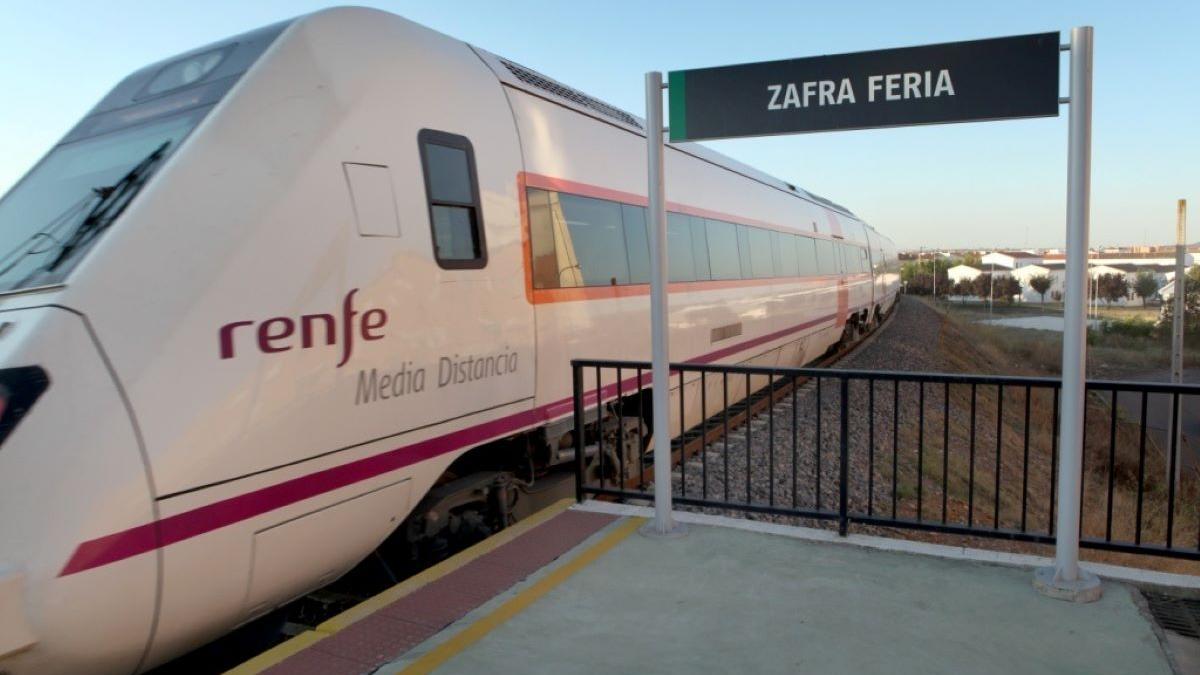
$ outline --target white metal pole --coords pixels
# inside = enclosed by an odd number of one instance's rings
[[[669,426],[669,372],[667,276],[668,264],[664,170],[663,111],[663,77],[660,71],[646,73],[645,84],[647,136],[648,203],[647,220],[650,236],[650,257],[651,305],[653,452],[655,479],[655,510],[654,533],[667,536],[674,529],[672,520],[671,436]]]
[[[1172,382],[1178,384],[1183,383],[1183,349],[1185,318],[1185,301],[1186,281],[1184,271],[1186,251],[1186,200],[1179,199],[1177,209],[1177,234],[1175,276],[1175,292],[1173,298],[1172,355]],[[1173,434],[1178,450],[1182,452],[1182,438],[1181,419],[1176,419],[1172,407],[1169,417],[1168,433]],[[1168,480],[1173,480],[1178,488],[1182,461],[1177,457],[1174,476],[1169,476]],[[1167,452],[1170,453],[1170,440],[1173,436],[1168,436]],[[1170,473],[1170,462],[1168,457],[1167,466]]]
[[[1070,93],[1066,268],[1060,436],[1055,567],[1051,570],[1039,570],[1034,580],[1039,589],[1052,596],[1079,601],[1089,601],[1100,598],[1099,579],[1081,570],[1078,563],[1082,460],[1084,433],[1086,338],[1086,295],[1089,279],[1087,264],[1090,196],[1093,31],[1091,27],[1072,28],[1070,48]]]

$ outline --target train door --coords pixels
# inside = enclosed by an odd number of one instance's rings
[[[864,235],[867,242],[868,270],[871,275],[871,288],[869,309],[873,312],[874,307],[878,306],[882,296],[881,290],[882,274],[882,260],[880,255],[879,240],[877,236],[873,235],[870,228],[863,227]]]
[[[422,129],[417,136],[429,218],[430,245],[436,266],[433,283],[422,300],[432,321],[430,338],[426,390],[441,393],[437,398],[438,417],[450,418],[493,409],[533,397],[533,313],[524,296],[523,277],[519,274],[521,250],[515,202],[516,177],[520,168],[515,133],[510,122],[499,136],[496,129],[471,129],[476,124],[448,125],[442,129]]]

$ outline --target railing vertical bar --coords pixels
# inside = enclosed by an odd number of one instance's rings
[[[701,445],[700,449],[701,457],[702,481],[702,498],[708,499],[708,469],[707,465],[708,447],[707,433],[708,429],[706,371],[700,371],[701,389]]]
[[[994,500],[993,529],[1000,529],[1000,507],[1002,455],[1003,404],[1004,400],[1004,385],[997,385],[997,417],[994,486]]]
[[[752,486],[751,475],[752,471],[751,456],[752,444],[751,413],[752,409],[751,390],[751,375],[747,372],[746,377],[745,416],[746,456],[746,503],[752,503]]]
[[[971,383],[969,434],[968,508],[968,528],[973,525],[975,471],[976,447],[976,416],[977,394],[977,383]]]
[[[846,536],[848,527],[848,498],[849,448],[849,428],[848,424],[849,410],[848,406],[849,390],[849,377],[844,375],[840,379],[840,449],[839,476],[839,536]]]
[[[897,509],[898,501],[897,497],[898,483],[898,434],[899,425],[898,421],[899,399],[899,379],[893,379],[893,405],[892,466],[891,505],[892,519],[897,519]]]
[[[1056,385],[1053,390],[1052,415],[1053,419],[1050,431],[1051,439],[1050,484],[1050,498],[1048,508],[1048,526],[1047,530],[1050,536],[1054,536],[1055,516],[1055,508],[1057,477],[1057,460],[1058,442],[1060,386]]]
[[[815,377],[816,395],[815,399],[816,403],[815,444],[815,509],[819,511],[821,507],[821,465],[822,443],[822,394],[821,377]]]
[[[947,381],[944,385],[943,397],[944,401],[943,412],[943,459],[942,484],[941,488],[942,492],[942,523],[946,525],[948,518],[948,471],[949,457],[948,453],[949,443],[949,428],[948,426],[950,414],[950,385]]]
[[[1083,535],[1083,515],[1085,511],[1086,500],[1087,475],[1088,421],[1089,414],[1088,397],[1088,388],[1085,382],[1084,408],[1083,415],[1082,440],[1082,445],[1080,457],[1080,506],[1077,530],[1082,538]]]
[[[637,456],[639,475],[639,485],[642,490],[646,484],[645,477],[645,425],[644,402],[643,370],[640,366],[637,370],[638,402],[638,439]]]
[[[619,489],[625,489],[627,479],[625,458],[626,454],[625,443],[625,419],[623,405],[624,405],[622,387],[622,368],[618,366],[616,370],[616,394],[617,418],[618,422],[617,429],[618,458],[619,478],[617,482]]]
[[[678,443],[679,448],[680,488],[680,493],[681,497],[686,497],[687,473],[686,438],[686,419],[685,396],[685,373],[683,368],[679,368],[679,372],[680,392],[679,397],[680,431]]]
[[[1177,392],[1172,394],[1172,428],[1168,429],[1170,436],[1169,450],[1170,454],[1169,462],[1168,485],[1167,512],[1166,548],[1173,549],[1173,534],[1175,503],[1176,466],[1178,446],[1178,435],[1175,430],[1180,426],[1180,415],[1181,411],[1180,400],[1180,394]]]
[[[603,434],[602,380],[601,369],[598,365],[595,369],[596,385],[596,428],[598,469],[601,489],[605,489],[605,476]]]
[[[1024,424],[1022,478],[1021,517],[1020,532],[1027,532],[1028,485],[1028,473],[1030,438],[1031,398],[1032,390],[1030,385],[1026,385],[1025,390]]]
[[[1144,472],[1147,431],[1147,409],[1148,397],[1147,392],[1143,391],[1141,397],[1140,430],[1138,467],[1138,475],[1135,530],[1135,544],[1141,544],[1144,486]]]
[[[796,380],[793,376],[791,391],[791,410],[792,414],[791,437],[792,465],[791,489],[792,495],[792,504],[793,508],[798,508],[798,424],[797,393],[798,385]]]
[[[729,417],[729,400],[728,379],[729,373],[727,372],[722,374],[723,432],[723,498],[727,504],[731,498],[729,492],[730,486],[729,445],[730,434]]]
[[[572,364],[572,371],[574,432],[573,437],[575,449],[574,457],[576,502],[582,502],[584,498],[583,489],[584,457],[584,382],[583,367]]]
[[[917,521],[923,521],[923,457],[924,443],[925,383],[923,379],[919,384],[918,406],[919,410],[918,423],[918,451],[917,474]]]
[[[768,505],[774,506],[775,479],[774,474],[775,463],[774,458],[775,423],[774,418],[775,399],[774,392],[774,372],[772,371],[768,376],[768,385],[767,389],[768,395],[768,439],[767,443],[768,453]]]
[[[875,383],[875,379],[871,378],[867,380],[868,388],[868,458],[869,462],[868,481],[868,515],[873,515],[874,467],[875,435],[875,425],[874,421],[875,415],[874,399]]]
[[[1114,490],[1115,484],[1115,453],[1117,434],[1118,406],[1118,390],[1114,388],[1111,393],[1109,459],[1108,466],[1109,470],[1107,490],[1106,513],[1105,541],[1112,542],[1112,527]]]

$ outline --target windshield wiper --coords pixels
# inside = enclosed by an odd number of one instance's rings
[[[99,198],[81,222],[60,246],[57,254],[42,270],[51,272],[68,259],[77,250],[91,241],[118,217],[147,179],[153,166],[163,158],[171,141],[165,141],[140,161],[113,185],[93,188],[93,191]]]

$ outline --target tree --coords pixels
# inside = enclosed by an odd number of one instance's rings
[[[907,282],[907,292],[918,295],[931,295],[934,290],[934,274],[937,274],[936,289],[939,295],[944,295],[950,293],[950,287],[947,270],[948,266],[947,260],[938,259],[911,260],[904,263],[901,268],[901,282]]]
[[[969,252],[964,254],[961,260],[961,264],[976,268],[981,270],[982,266],[981,255],[977,252]]]
[[[997,277],[995,284],[995,288],[996,298],[1002,300],[1007,304],[1011,304],[1015,298],[1020,296],[1022,289],[1020,281],[1014,277],[1008,276]]]
[[[1185,342],[1194,347],[1200,335],[1200,280],[1198,272],[1200,266],[1194,266],[1184,278],[1183,289],[1177,282],[1175,292],[1184,292],[1184,324]],[[1174,316],[1174,301],[1163,304],[1162,319],[1158,324],[1163,338],[1169,340],[1171,335]]]
[[[966,279],[960,279],[954,283],[950,290],[952,294],[960,297],[961,300],[964,304],[966,298],[974,295],[974,289],[971,281]]]
[[[1101,274],[1096,280],[1096,291],[1098,296],[1108,304],[1127,298],[1129,294],[1129,284],[1124,275],[1118,274]]]
[[[991,295],[993,285],[990,273],[985,272],[977,276],[971,281],[972,295],[986,300]]]
[[[1133,284],[1133,290],[1136,295],[1141,298],[1144,307],[1148,299],[1153,296],[1159,291],[1159,285],[1157,277],[1153,272],[1147,270],[1143,270],[1138,272]]]
[[[1029,280],[1029,284],[1032,289],[1040,295],[1042,304],[1044,304],[1046,294],[1050,289],[1053,284],[1053,278],[1047,275],[1034,275]]]

